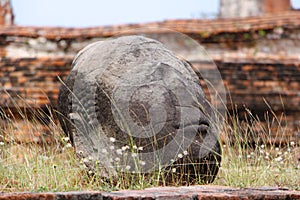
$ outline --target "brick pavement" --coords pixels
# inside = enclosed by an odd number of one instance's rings
[[[38,199],[43,199],[50,200],[54,199],[65,200],[74,200],[80,199],[84,200],[91,199],[108,199],[119,200],[132,199],[130,200],[139,199],[145,199],[149,200],[154,199],[177,199],[210,200],[237,200],[252,199],[259,200],[257,199],[273,200],[278,199],[295,200],[300,199],[300,191],[292,191],[285,188],[274,188],[270,187],[254,188],[233,188],[222,186],[191,186],[187,187],[167,187],[149,188],[142,190],[128,190],[108,192],[94,191],[69,192],[27,193],[4,193],[0,194],[0,200],[24,200],[29,199],[33,200]]]

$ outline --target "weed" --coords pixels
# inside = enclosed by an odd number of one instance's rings
[[[119,172],[117,178],[107,178],[105,179],[98,174],[88,170],[84,164],[84,161],[77,157],[68,137],[65,137],[62,131],[53,118],[53,116],[49,116],[50,122],[46,126],[47,131],[51,133],[52,142],[46,141],[41,143],[33,142],[23,142],[19,141],[13,137],[12,128],[18,124],[18,120],[12,116],[10,117],[2,113],[3,118],[6,122],[6,126],[0,127],[0,192],[33,191],[37,192],[46,191],[103,190],[107,191],[125,189],[138,189],[166,185],[167,180],[165,174],[170,174],[171,185],[189,185],[193,183],[184,182],[181,178],[182,172],[175,165],[163,171],[157,171],[145,174],[135,173],[130,173],[127,171]],[[223,151],[221,167],[218,176],[213,184],[223,185],[235,187],[247,187],[272,186],[287,187],[293,189],[299,190],[299,162],[295,158],[295,151],[300,148],[298,141],[291,141],[287,144],[279,143],[274,142],[274,136],[270,134],[272,128],[272,124],[276,122],[279,124],[283,118],[273,118],[265,127],[248,109],[246,124],[240,121],[236,115],[232,116],[225,125],[222,135],[223,141],[222,145]],[[38,125],[38,120],[29,120],[24,113],[20,113],[22,123],[24,123],[32,130],[31,135],[36,133]],[[132,147],[124,146],[115,150],[118,155],[122,155]],[[259,140],[253,140],[249,137],[257,134],[257,126],[251,126],[258,123],[261,136]],[[278,133],[275,134],[279,137],[286,129],[282,126],[277,129]],[[182,158],[190,152],[184,151],[177,156]],[[133,146],[132,149],[136,151],[142,150],[143,147]],[[116,142],[115,137],[108,138],[112,143]],[[248,137],[242,137],[241,133],[245,133]],[[199,180],[192,184],[200,183]]]

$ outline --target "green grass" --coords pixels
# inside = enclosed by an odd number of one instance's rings
[[[286,187],[292,189],[300,190],[300,184],[299,180],[300,174],[300,166],[298,160],[297,162],[295,153],[296,149],[294,142],[286,146],[278,147],[261,144],[254,149],[247,149],[239,145],[237,146],[231,146],[223,145],[223,157],[222,166],[217,179],[214,184],[225,185],[235,187],[259,187],[263,186]]]
[[[82,161],[76,157],[75,152],[68,139],[63,135],[59,126],[51,119],[47,130],[52,133],[52,142],[45,141],[40,143],[23,143],[17,142],[12,136],[13,129],[16,119],[5,115],[5,119],[8,123],[8,125],[0,129],[0,192],[33,191],[37,192],[46,191],[104,190],[107,191],[125,189],[139,189],[158,186],[165,184],[162,174],[164,172],[155,172],[148,175],[123,173],[119,175],[117,179],[112,179],[104,180],[99,175],[91,173],[87,170]],[[218,176],[213,184],[236,187],[254,187],[269,186],[286,187],[291,189],[300,190],[299,184],[299,162],[295,155],[299,148],[297,141],[290,141],[286,144],[273,142],[271,134],[272,123],[279,123],[281,119],[275,118],[275,122],[271,120],[266,126],[261,126],[261,134],[265,136],[260,138],[260,140],[248,140],[240,135],[253,135],[257,128],[254,131],[253,124],[260,124],[260,121],[249,114],[248,128],[233,115],[230,123],[225,124],[225,128],[222,134],[223,142],[223,151],[221,167]],[[38,126],[38,122],[33,119],[33,122],[28,120],[25,114],[23,121],[35,132]],[[279,136],[286,128],[280,127],[275,134]],[[171,185],[178,186],[184,183],[174,180]]]

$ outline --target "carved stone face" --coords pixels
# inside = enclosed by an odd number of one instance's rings
[[[149,172],[153,170],[157,170],[162,167],[167,168],[177,162],[184,162],[184,164],[199,162],[210,155],[214,150],[216,155],[220,153],[215,125],[215,118],[212,110],[204,95],[197,76],[187,62],[179,59],[162,44],[155,40],[139,36],[125,36],[116,39],[95,43],[82,50],[75,59],[69,76],[61,88],[58,101],[59,110],[62,114],[60,121],[65,132],[70,136],[78,154],[82,157],[92,157],[90,164],[97,160],[105,169],[106,173],[114,173],[119,170],[128,170],[134,172]],[[217,166],[216,161],[220,161],[220,156],[214,160],[214,166]]]

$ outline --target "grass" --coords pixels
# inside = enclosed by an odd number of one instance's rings
[[[250,151],[245,151],[248,153],[237,153],[230,148],[225,147],[224,154],[227,154],[229,156],[224,156],[223,165],[221,169],[216,183],[222,185],[227,185],[235,187],[250,187],[271,186],[282,187],[299,190],[299,166],[296,165],[293,157],[290,152],[292,148],[282,148],[278,150],[261,148],[257,148],[260,150]]]
[[[223,159],[221,168],[215,184],[232,186],[233,187],[254,187],[269,186],[289,188],[291,189],[300,190],[300,182],[299,178],[300,174],[300,167],[299,163],[296,159],[295,150],[296,152],[296,146],[294,142],[290,142],[289,144],[279,147],[276,145],[267,145],[262,143],[255,145],[255,148],[251,148],[235,144],[233,145],[223,144]]]
[[[140,189],[148,187],[153,187],[165,184],[160,172],[144,175],[141,174],[135,175],[127,173],[120,174],[117,180],[108,180],[104,181],[101,177],[88,171],[82,161],[77,158],[68,138],[64,136],[59,126],[54,121],[50,111],[47,127],[47,131],[52,132],[51,141],[44,141],[37,143],[20,142],[12,136],[16,130],[17,119],[10,117],[2,111],[2,118],[7,122],[5,126],[0,127],[0,192],[33,191],[37,192],[46,191],[102,190],[107,191],[125,189]],[[233,116],[225,126],[222,136],[223,153],[221,167],[218,176],[213,184],[237,187],[254,187],[269,186],[286,187],[290,189],[300,190],[299,173],[299,162],[296,158],[296,152],[299,147],[298,141],[290,141],[286,144],[275,142],[270,134],[273,130],[272,127],[275,123],[280,124],[282,118],[279,119],[275,117],[264,126],[260,125],[260,134],[264,136],[257,140],[249,140],[249,137],[241,137],[241,135],[254,135],[258,128],[252,124],[261,124],[261,121],[248,112],[249,117],[245,128],[245,123],[238,120],[238,116]],[[40,130],[40,119],[29,120],[27,115],[21,113],[21,118],[30,130],[32,135]],[[285,127],[280,126],[275,134],[277,138],[286,131]],[[180,181],[175,181],[171,184],[177,186],[182,184]]]

